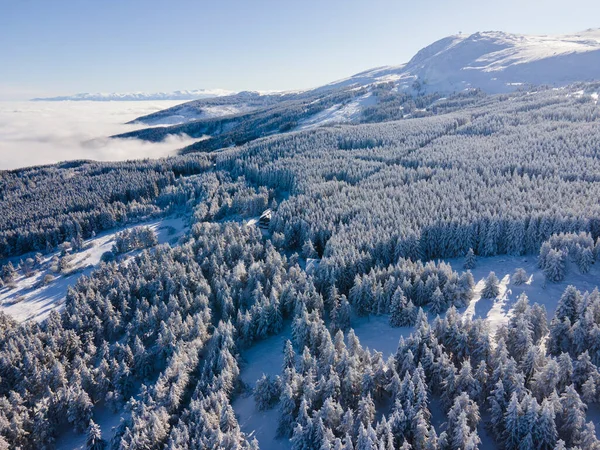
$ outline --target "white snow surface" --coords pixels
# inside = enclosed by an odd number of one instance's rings
[[[106,252],[111,250],[117,233],[126,229],[141,226],[147,226],[155,231],[160,244],[176,241],[185,232],[186,227],[182,218],[168,218],[133,224],[116,230],[100,234],[95,237],[85,241],[82,250],[74,254],[70,262],[74,272],[68,275],[54,274],[48,268],[51,258],[59,253],[57,252],[46,256],[42,268],[34,276],[27,278],[21,275],[16,279],[16,286],[11,289],[5,287],[0,290],[0,310],[20,322],[28,320],[42,321],[55,309],[59,310],[63,307],[63,303],[68,287],[74,285],[80,275],[89,275],[94,268],[99,265],[102,255]],[[48,273],[56,278],[46,286],[36,286]],[[136,252],[132,251],[122,259],[132,257]]]
[[[241,380],[247,385],[248,391],[235,398],[232,404],[241,429],[252,437],[256,437],[259,442],[261,450],[280,449],[290,449],[292,444],[286,439],[277,439],[276,432],[278,421],[278,407],[265,411],[257,411],[251,390],[259,378],[264,374],[274,377],[281,374],[283,362],[283,351],[286,340],[291,338],[291,325],[287,321],[282,332],[275,336],[271,336],[256,343],[251,348],[241,353],[240,376]]]
[[[329,84],[324,87],[340,87],[354,84],[363,85],[392,81],[405,88],[411,86],[415,79],[425,82],[425,89],[432,91],[458,91],[467,88],[480,88],[489,93],[509,92],[527,84],[565,85],[574,82],[600,79],[600,29],[590,29],[579,33],[564,35],[523,35],[492,31],[476,33],[471,35],[455,35],[444,38],[419,51],[406,65],[378,67]]]
[[[551,320],[554,315],[558,301],[567,286],[573,285],[583,293],[587,291],[591,292],[596,286],[600,287],[600,264],[593,264],[588,274],[581,274],[574,264],[569,264],[567,276],[563,281],[556,283],[546,281],[544,274],[537,265],[537,259],[536,255],[522,256],[505,256],[500,256],[484,258],[478,258],[476,266],[472,271],[476,284],[475,296],[468,307],[462,311],[463,315],[470,318],[486,318],[493,332],[499,326],[507,322],[510,317],[511,310],[521,294],[526,294],[530,304],[538,303],[546,308],[548,320]],[[481,299],[481,290],[490,271],[494,271],[500,282],[500,294],[494,299]],[[517,268],[524,268],[530,279],[522,285],[515,285],[511,282],[511,278]],[[463,258],[447,260],[455,270],[462,271]]]
[[[199,109],[185,106],[177,109],[175,114],[160,117],[144,119],[143,123],[150,126],[163,125],[175,125],[195,120],[215,118],[249,112],[257,108],[244,104],[233,104],[231,105],[224,105],[206,106]]]
[[[362,96],[346,104],[336,104],[300,122],[296,130],[305,130],[314,128],[325,125],[350,122],[359,118],[362,110],[366,107],[375,104],[378,99],[369,92]]]

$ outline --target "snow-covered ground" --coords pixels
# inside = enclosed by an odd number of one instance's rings
[[[257,108],[244,104],[234,104],[230,105],[225,105],[205,106],[200,109],[195,107],[183,106],[173,111],[173,114],[144,119],[143,124],[154,126],[161,125],[176,125],[191,121],[202,119],[208,119],[249,112]]]
[[[525,293],[529,299],[530,304],[538,303],[545,306],[549,321],[553,316],[559,299],[568,285],[573,285],[582,292],[593,290],[596,286],[600,286],[600,263],[592,265],[588,274],[581,274],[574,264],[569,264],[567,276],[562,282],[556,283],[546,281],[544,274],[537,266],[537,258],[533,255],[520,257],[503,255],[494,257],[478,258],[475,269],[471,270],[476,283],[475,297],[471,303],[463,312],[466,317],[475,318],[485,318],[490,322],[492,330],[507,321],[511,310],[521,294]],[[500,282],[500,293],[496,299],[481,299],[480,292],[490,271],[494,271]],[[528,281],[521,285],[515,285],[510,281],[512,276],[517,268],[525,269],[529,277]],[[456,271],[462,271],[463,258],[447,260]]]
[[[16,280],[14,288],[10,289],[6,287],[0,289],[0,310],[19,321],[32,320],[43,321],[53,309],[61,308],[68,287],[75,284],[80,275],[88,275],[100,262],[102,255],[106,252],[111,250],[117,233],[125,229],[140,226],[148,226],[156,232],[159,243],[174,243],[185,233],[186,227],[183,218],[168,218],[133,224],[124,228],[100,234],[95,237],[84,242],[83,249],[74,254],[70,262],[73,272],[69,275],[53,274],[49,269],[50,262],[53,256],[59,254],[58,252],[45,256],[41,269],[33,276],[28,278],[21,275]],[[54,280],[43,287],[37,285],[48,274],[54,276]],[[136,252],[132,252],[126,256],[131,256]]]
[[[102,438],[108,443],[114,435],[115,429],[119,426],[123,413],[119,412],[114,413],[106,407],[96,407],[94,409],[93,419],[96,424],[100,426],[102,433]],[[77,433],[70,427],[56,439],[55,450],[86,450],[86,437],[85,433]]]
[[[306,130],[329,124],[345,123],[350,122],[359,118],[362,110],[367,107],[373,105],[377,102],[377,98],[370,92],[346,104],[332,106],[300,122],[296,130]]]
[[[256,438],[259,442],[261,450],[289,449],[291,445],[287,439],[276,439],[276,432],[278,421],[278,409],[274,408],[267,411],[257,411],[251,390],[263,373],[272,377],[281,374],[283,363],[283,351],[286,340],[291,338],[291,324],[287,321],[281,333],[258,342],[241,354],[241,367],[240,378],[248,386],[248,392],[243,393],[235,398],[232,404],[242,431]]]

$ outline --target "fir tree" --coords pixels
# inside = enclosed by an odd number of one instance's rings
[[[494,272],[490,272],[485,282],[484,288],[482,289],[481,296],[482,298],[487,299],[495,298],[500,294],[499,285],[499,281]]]
[[[517,268],[515,272],[511,278],[511,282],[515,285],[521,285],[528,281],[528,276],[526,272],[523,268]]]
[[[469,249],[465,257],[465,261],[463,267],[468,270],[471,270],[475,268],[476,264],[476,257],[474,252],[472,248],[469,248]]]
[[[99,426],[91,420],[90,421],[87,432],[86,445],[86,450],[105,450],[107,443],[102,438],[101,430]]]

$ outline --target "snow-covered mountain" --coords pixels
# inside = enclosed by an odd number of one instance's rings
[[[294,92],[318,92],[353,86],[365,86],[386,82],[393,82],[403,89],[416,87],[425,91],[454,92],[469,88],[479,88],[489,93],[510,92],[524,85],[547,85],[558,86],[580,81],[600,80],[600,28],[567,35],[523,35],[494,31],[480,32],[470,35],[456,35],[445,37],[422,49],[406,64],[374,68],[314,89]],[[83,93],[67,96],[36,98],[32,100],[57,101],[194,100],[234,95],[238,92],[220,89],[200,89],[153,93],[136,92],[130,93]]]
[[[600,28],[568,35],[521,35],[492,31],[446,37],[422,49],[407,64],[375,68],[310,90],[272,94],[249,92],[209,99],[201,99],[185,103],[136,119],[136,123],[149,125],[154,128],[138,130],[118,137],[132,137],[158,142],[171,134],[183,134],[197,138],[211,136],[188,151],[209,151],[246,142],[267,135],[346,123],[368,123],[434,115],[437,110],[462,107],[477,102],[480,96],[508,92],[542,85],[557,87],[600,80]],[[582,94],[593,98],[599,93],[594,85]]]
[[[546,84],[556,86],[577,82],[600,79],[600,29],[591,29],[579,33],[567,35],[523,35],[492,31],[475,33],[471,35],[455,35],[444,38],[422,49],[407,64],[376,68],[329,84],[319,89],[328,89],[356,84],[361,85],[391,81],[404,88],[411,87],[415,80],[419,80],[423,89],[430,91],[454,92],[470,87],[480,88],[489,93],[510,92],[523,85],[537,85]]]
[[[198,90],[181,90],[170,92],[147,93],[143,92],[117,93],[79,93],[74,95],[43,98],[35,98],[31,101],[134,101],[157,100],[193,100],[218,97],[231,95],[237,92],[221,89],[200,89]]]

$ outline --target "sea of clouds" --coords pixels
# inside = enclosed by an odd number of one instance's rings
[[[0,170],[11,169],[77,159],[86,159],[108,161],[147,158],[157,158],[175,154],[177,150],[196,141],[188,136],[172,136],[160,143],[150,143],[135,139],[110,139],[109,136],[135,130],[144,127],[139,125],[125,125],[125,123],[143,115],[173,106],[181,102],[171,101],[100,102],[0,102]]]

